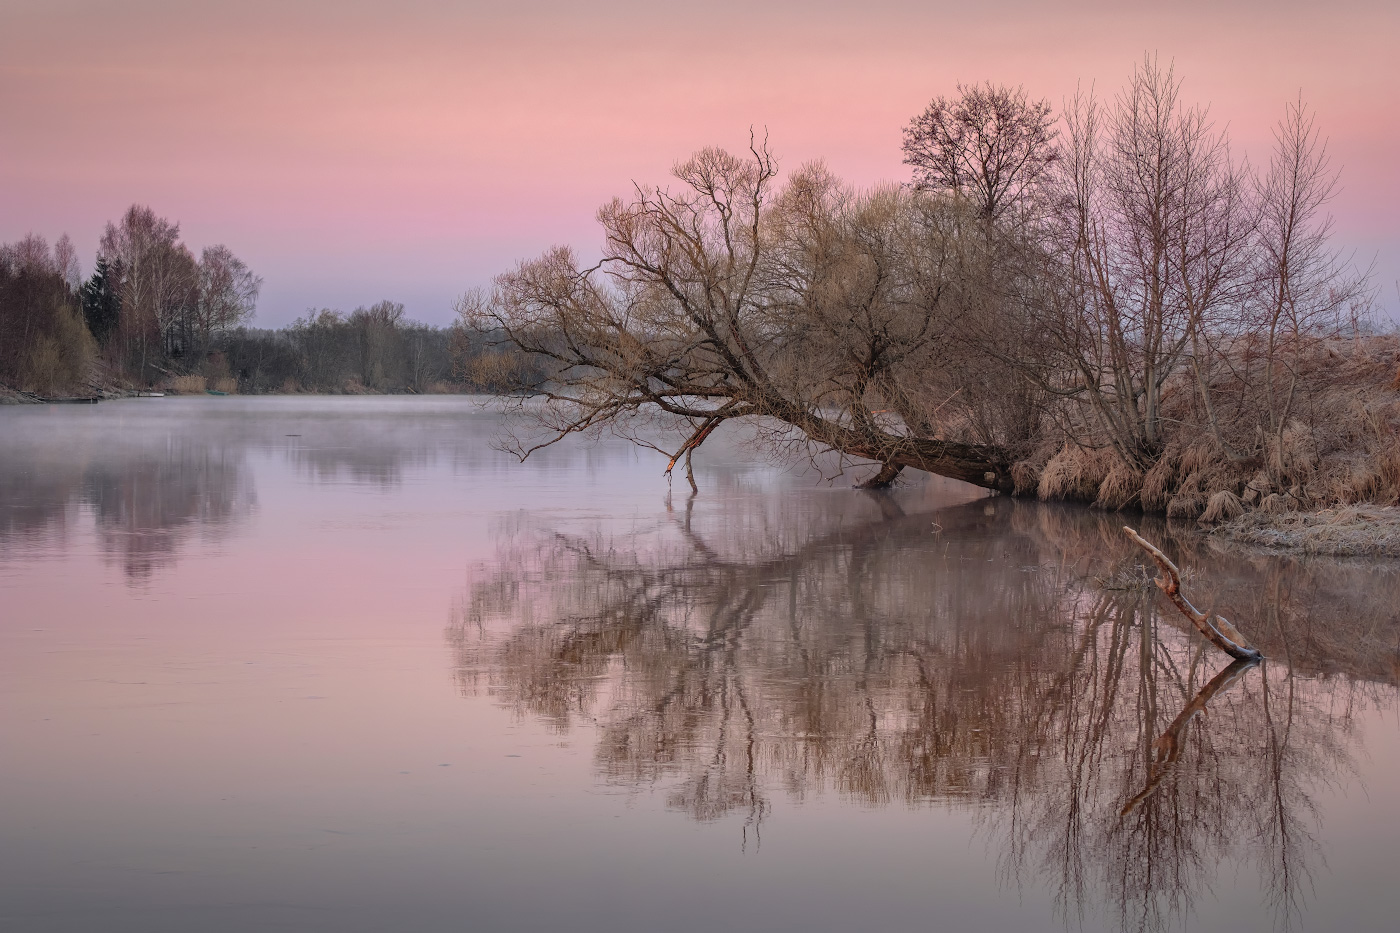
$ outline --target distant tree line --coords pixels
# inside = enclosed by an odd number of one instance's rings
[[[404,319],[404,306],[386,301],[345,314],[327,309],[311,311],[285,329],[269,330],[250,328],[262,282],[226,245],[206,247],[197,258],[180,239],[179,225],[156,215],[149,207],[135,205],[103,232],[92,274],[84,280],[71,240],[65,234],[52,246],[35,234],[0,248],[0,383],[41,396],[90,392],[101,386],[159,387],[178,391],[317,392],[372,392],[489,391],[537,383],[541,377],[522,354],[502,351],[486,336],[471,334],[459,326],[436,328]]]
[[[543,369],[520,353],[503,352],[489,335],[475,335],[458,325],[438,328],[405,319],[402,304],[385,301],[345,314],[329,309],[312,310],[284,329],[270,330],[244,327],[227,332],[218,343],[217,365],[230,373],[243,393],[310,392],[322,393],[401,392],[405,393],[527,391],[544,380]]]

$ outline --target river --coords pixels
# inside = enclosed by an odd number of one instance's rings
[[[16,931],[877,930],[1392,930],[1400,908],[1393,858],[1400,827],[1400,578],[1394,562],[1352,562],[1247,553],[1162,521],[997,498],[935,478],[878,495],[759,457],[736,435],[717,435],[696,458],[697,495],[653,453],[614,438],[563,442],[521,464],[492,447],[501,416],[482,398],[199,398],[0,408],[0,928]],[[1266,652],[1262,665],[1231,667],[1161,601],[1120,527],[1130,521],[1180,561],[1189,596],[1224,613]]]

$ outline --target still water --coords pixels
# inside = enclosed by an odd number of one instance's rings
[[[733,437],[716,437],[696,460],[700,495],[666,484],[658,456],[617,441],[560,445],[521,465],[490,447],[498,417],[471,399],[197,398],[0,409],[0,927],[7,931],[906,930],[1393,930],[1400,911],[1400,607],[1396,566],[1227,553],[1192,531],[1149,522],[1144,530],[1180,559],[1191,595],[1221,610],[1267,652],[1263,665],[1231,668],[1163,609],[1118,530],[1124,518],[995,498],[935,480],[878,496],[756,459]]]

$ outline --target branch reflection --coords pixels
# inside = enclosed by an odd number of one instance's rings
[[[905,515],[891,498],[846,499],[845,511],[720,509],[701,519],[690,506],[654,527],[568,534],[517,524],[500,528],[498,568],[471,588],[449,632],[461,685],[563,730],[597,722],[597,770],[608,782],[667,788],[669,805],[701,821],[736,815],[747,829],[761,825],[778,793],[797,800],[830,791],[861,805],[947,806],[972,810],[1009,884],[1049,884],[1066,922],[1106,903],[1123,929],[1159,929],[1185,917],[1226,862],[1253,862],[1281,925],[1293,919],[1318,861],[1316,793],[1351,769],[1357,704],[1395,701],[1396,581],[1382,579],[1324,606],[1333,587],[1308,587],[1306,574],[1346,575],[1351,569],[1270,559],[1231,561],[1209,551],[1209,542],[1153,528],[1190,567],[1203,561],[1239,598],[1218,608],[1249,620],[1271,662],[1225,666],[1176,613],[1158,614],[1155,594],[1111,517],[1001,500]]]

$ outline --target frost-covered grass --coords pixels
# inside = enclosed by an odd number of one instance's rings
[[[1274,513],[1259,511],[1251,512],[1215,528],[1211,534],[1232,540],[1271,548],[1302,551],[1306,553],[1345,556],[1400,557],[1400,507],[1361,504],[1309,512],[1293,511]]]

